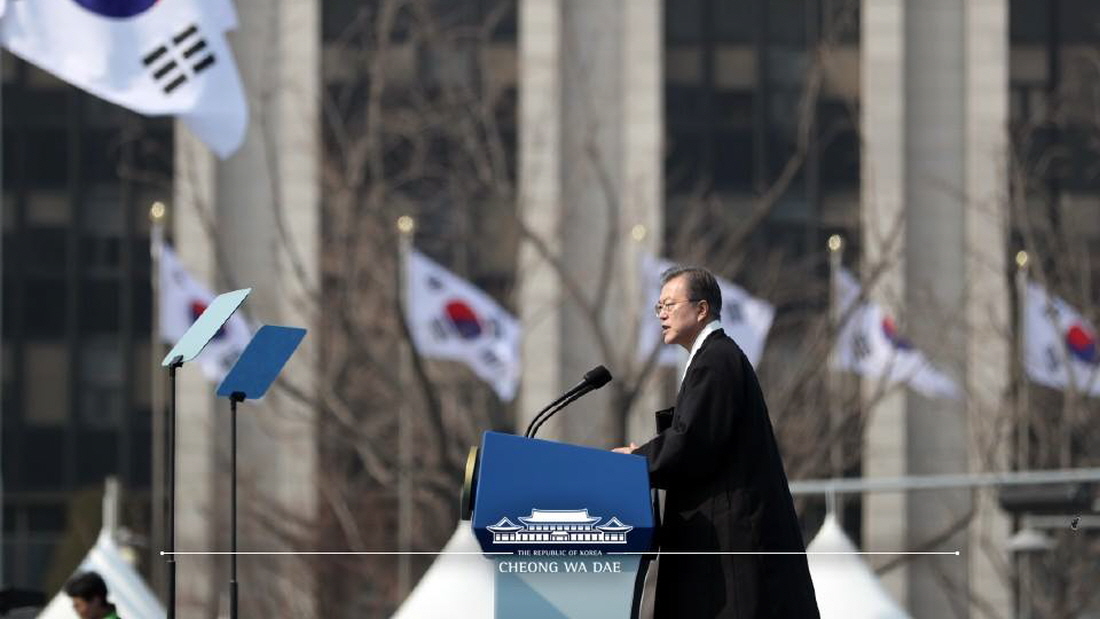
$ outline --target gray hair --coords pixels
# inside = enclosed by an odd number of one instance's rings
[[[719,319],[722,305],[721,291],[716,279],[709,271],[701,267],[685,266],[675,266],[661,273],[661,283],[662,287],[673,279],[682,276],[686,278],[688,296],[690,301],[707,301],[709,309],[709,315],[714,319]]]

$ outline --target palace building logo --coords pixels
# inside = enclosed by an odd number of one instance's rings
[[[506,517],[501,518],[496,524],[486,527],[493,535],[493,543],[536,544],[626,544],[627,535],[634,527],[623,523],[616,517],[612,517],[602,524],[596,525],[603,519],[598,516],[590,516],[587,509],[563,510],[550,510],[532,509],[530,515],[518,517],[524,526],[516,525]]]

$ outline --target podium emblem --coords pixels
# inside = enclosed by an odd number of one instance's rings
[[[603,518],[599,516],[590,516],[587,508],[568,510],[554,510],[532,509],[529,516],[521,516],[517,518],[523,526],[515,524],[508,517],[502,517],[496,524],[486,527],[493,535],[493,544],[627,544],[627,534],[635,527],[623,523],[614,515],[602,524],[598,524]]]

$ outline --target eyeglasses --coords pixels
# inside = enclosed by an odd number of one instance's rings
[[[701,301],[696,299],[685,299],[687,300],[658,302],[653,308],[656,316],[659,317],[664,313],[671,312],[673,308],[677,305],[685,303],[695,303]]]

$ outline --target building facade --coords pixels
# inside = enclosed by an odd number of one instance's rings
[[[95,541],[100,519],[99,501],[107,475],[120,478],[126,498],[121,522],[144,540],[139,548],[142,568],[151,567],[154,425],[151,360],[153,356],[148,205],[170,194],[172,133],[169,120],[142,118],[102,102],[5,53],[3,57],[3,308],[2,356],[3,560],[2,584],[54,593]]]
[[[252,512],[244,539],[266,547],[313,548],[310,526],[340,533],[323,543],[367,549],[387,541],[368,532],[394,530],[396,415],[403,396],[414,393],[440,414],[418,430],[418,466],[444,473],[418,486],[424,529],[438,533],[451,516],[446,477],[461,449],[431,429],[520,427],[597,363],[609,366],[617,381],[554,418],[546,436],[604,448],[650,435],[651,412],[675,396],[675,372],[638,366],[632,344],[650,306],[632,275],[644,253],[706,265],[778,307],[760,370],[792,478],[927,474],[1088,465],[1095,441],[1092,404],[1033,388],[1034,409],[1064,411],[1048,420],[1032,419],[1020,450],[1004,434],[1005,393],[1014,393],[1008,257],[1021,247],[1043,253],[1050,285],[1081,307],[1091,307],[1097,282],[1089,257],[1100,245],[1095,156],[1097,9],[1087,0],[681,0],[534,0],[413,3],[287,0],[264,5],[238,2],[241,28],[230,35],[249,92],[253,123],[243,151],[222,163],[169,121],[128,115],[4,56],[2,436],[4,491],[3,585],[53,589],[83,552],[82,536],[95,526],[79,496],[118,474],[136,502],[129,525],[156,547],[157,425],[147,208],[158,199],[171,207],[170,235],[190,271],[217,289],[253,285],[246,311],[253,322],[308,326],[317,337],[294,357],[298,391],[243,414],[241,455]],[[1010,527],[987,494],[929,492],[861,497],[844,508],[844,526],[868,549],[960,549],[963,559],[896,561],[882,574],[892,593],[917,617],[1012,615],[1012,560],[1003,549]],[[448,378],[441,394],[385,387],[405,380],[394,310],[395,215],[417,216],[416,245],[514,309],[525,325],[523,382],[517,403],[499,403],[462,372],[431,365],[423,373]],[[845,265],[863,274],[872,298],[898,312],[904,332],[967,389],[966,400],[946,403],[895,390],[879,398],[867,384],[831,455],[820,452],[830,388],[809,347],[829,310],[825,242],[834,233],[846,238]],[[205,379],[190,367],[182,375],[177,547],[225,547],[225,418]],[[303,614],[385,616],[403,596],[398,564],[387,560],[298,579],[308,565],[247,565],[245,578],[270,584]],[[180,565],[181,609],[206,617],[224,607],[226,562],[195,557]],[[337,379],[347,382],[349,408],[303,405]],[[317,481],[335,469],[358,480],[337,492]],[[274,533],[260,516],[279,512],[296,526]],[[811,536],[821,504],[800,505]],[[364,351],[346,345],[361,340],[379,344],[361,359],[338,365]],[[367,585],[339,581],[348,572]]]

